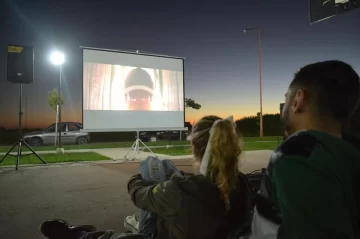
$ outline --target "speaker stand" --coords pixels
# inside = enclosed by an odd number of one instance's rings
[[[16,170],[18,170],[19,162],[20,162],[20,158],[25,156],[34,155],[44,164],[46,164],[46,161],[44,161],[30,146],[22,139],[19,139],[10,149],[3,157],[0,161],[0,164],[9,156],[17,157],[16,164]],[[31,153],[22,154],[22,147],[25,146]],[[11,154],[12,150],[17,146],[18,147],[17,152],[17,154]]]
[[[44,164],[46,164],[46,161],[41,158],[23,139],[22,136],[22,113],[23,115],[22,108],[22,84],[20,84],[20,88],[19,101],[20,99],[19,106],[19,140],[15,143],[13,145],[9,150],[3,157],[0,161],[0,165],[8,156],[12,156],[17,157],[16,166],[16,170],[18,170],[18,167],[20,160],[21,157],[26,156],[33,155],[33,154]],[[31,153],[22,154],[22,148],[23,144],[28,150],[30,150]],[[12,150],[17,146],[18,147],[16,156],[15,154],[11,154]]]

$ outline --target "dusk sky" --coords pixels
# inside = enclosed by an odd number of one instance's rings
[[[58,87],[59,78],[58,67],[51,65],[48,54],[54,49],[61,49],[66,55],[66,62],[63,67],[64,81],[63,88],[64,94],[63,121],[81,121],[82,109],[82,66],[80,46],[112,49],[133,50],[181,57],[185,57],[185,96],[193,99],[202,105],[201,110],[186,109],[186,121],[194,122],[204,115],[213,114],[225,117],[232,114],[237,118],[254,115],[259,111],[258,39],[255,31],[243,35],[243,29],[250,27],[261,27],[263,31],[263,113],[279,113],[279,105],[284,99],[284,94],[295,72],[303,65],[322,60],[338,59],[349,63],[360,73],[360,10],[353,11],[310,26],[307,0],[290,1],[286,0],[270,1],[265,0],[219,1],[177,1],[135,1],[47,0],[23,0],[19,1],[3,0],[0,9],[0,127],[16,127],[18,123],[19,85],[6,81],[6,56],[7,44],[33,45],[35,49],[35,78],[33,83],[23,87],[24,128],[43,127],[55,122],[55,113],[48,105],[48,91]]]

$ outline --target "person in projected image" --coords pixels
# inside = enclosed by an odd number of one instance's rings
[[[114,239],[141,238],[148,239],[152,238],[163,239],[173,238],[182,239],[199,239],[238,238],[238,235],[250,230],[252,199],[252,192],[246,176],[238,170],[239,157],[242,152],[240,139],[238,137],[232,117],[224,119],[214,116],[207,116],[198,121],[192,129],[191,145],[198,173],[193,174],[180,172],[172,161],[150,157],[141,163],[138,174],[131,177],[128,183],[128,191],[134,204],[141,210],[140,217],[132,216],[127,217],[124,225],[127,230],[135,232],[134,234],[117,233],[113,231],[95,231],[94,226],[73,226],[64,221],[58,220],[46,221],[41,226],[41,231],[43,235],[51,239]]]
[[[340,61],[326,61],[308,65],[300,69],[296,74],[288,89],[282,115],[287,138],[273,153],[263,178],[257,199],[252,225],[252,239],[286,239],[290,238],[309,239],[327,239],[334,238],[351,239],[360,238],[360,158],[359,137],[354,135],[350,136],[344,127],[359,104],[360,82],[359,76],[350,65]]]
[[[141,111],[148,111],[152,110],[152,101],[154,88],[154,84],[152,79],[150,75],[144,70],[140,68],[136,68],[131,70],[125,80],[124,85],[126,94],[125,96],[125,100],[128,106],[128,110]]]

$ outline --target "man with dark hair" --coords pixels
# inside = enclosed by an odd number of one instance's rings
[[[286,100],[294,100],[294,104],[301,104],[301,106],[296,105],[298,111],[308,111],[306,112],[296,112],[292,114],[288,112],[290,110],[291,104],[285,102],[283,118],[287,132],[296,132],[294,128],[303,128],[299,125],[309,124],[309,120],[303,120],[310,116],[312,123],[318,123],[321,127],[333,128],[335,125],[341,128],[342,124],[346,122],[357,107],[359,100],[359,77],[350,65],[337,61],[326,61],[305,66],[296,74],[294,79],[290,85],[289,89],[286,95]],[[294,116],[292,120],[288,118]],[[296,113],[305,113],[300,115]]]
[[[348,137],[343,137],[344,126],[347,122],[359,103],[359,77],[350,65],[339,61],[326,61],[308,65],[300,69],[296,74],[288,89],[282,115],[286,131],[289,136],[273,153],[263,179],[257,200],[252,226],[252,238],[302,238],[306,239],[353,238],[360,238],[359,226],[360,214],[360,149],[353,144],[358,139],[354,136],[352,142],[346,142]]]

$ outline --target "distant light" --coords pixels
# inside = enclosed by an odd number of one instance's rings
[[[246,34],[247,30],[245,29],[244,28],[243,33]]]
[[[50,59],[52,63],[52,64],[56,65],[60,65],[64,64],[65,60],[65,57],[63,53],[55,51],[55,52],[52,53],[50,57]]]

